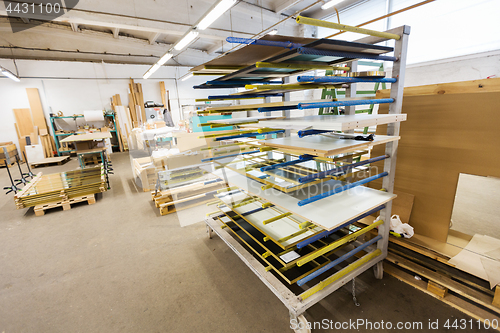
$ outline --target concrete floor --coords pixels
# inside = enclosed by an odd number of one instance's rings
[[[291,332],[287,309],[219,238],[207,239],[204,224],[200,222],[182,228],[176,215],[160,216],[150,200],[150,193],[138,192],[133,182],[128,154],[113,154],[115,175],[111,177],[111,190],[99,197],[95,205],[80,204],[67,212],[57,208],[47,212],[45,216],[36,217],[32,209],[15,210],[12,194],[0,196],[0,332],[221,332]],[[381,280],[375,280],[370,269],[357,280],[357,296],[360,306],[354,306],[350,292],[351,284],[334,293],[310,309],[306,315],[309,320],[318,321],[325,319],[339,321],[363,319],[373,321],[422,321],[425,329],[429,319],[439,319],[441,325],[448,319],[470,318],[451,307],[387,275]],[[35,169],[46,174],[77,168],[77,161],[73,158],[66,165]],[[7,171],[0,168],[0,186],[8,185]],[[17,176],[17,168],[10,169]],[[448,331],[442,328],[436,332]]]

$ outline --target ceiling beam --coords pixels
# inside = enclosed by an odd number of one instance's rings
[[[149,43],[152,45],[154,45],[155,44],[157,39],[161,36],[161,33],[157,32],[158,33],[153,33],[149,39]]]
[[[276,13],[280,14],[288,9],[293,6],[294,6],[302,1],[303,0],[281,0],[283,1],[278,1],[275,3],[274,10]]]

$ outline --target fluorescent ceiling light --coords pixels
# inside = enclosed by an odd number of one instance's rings
[[[270,35],[275,35],[279,32],[278,31],[277,29],[274,29],[272,30],[266,34]]]
[[[321,8],[324,10],[328,9],[342,2],[344,0],[332,0],[322,5]]]
[[[191,31],[183,37],[174,47],[174,49],[179,51],[183,49],[189,45],[199,34],[199,32],[195,31]]]
[[[214,22],[223,14],[236,3],[236,0],[221,0],[202,20],[198,23],[197,28],[200,30],[204,30],[207,28]]]
[[[171,57],[172,59],[173,54],[171,53],[167,53],[161,57],[158,61],[157,63],[160,65],[164,65]]]
[[[5,76],[17,82],[20,82],[20,79],[14,74],[8,70],[2,67],[0,67],[0,72]]]
[[[184,81],[194,76],[193,73],[188,73],[187,75],[183,75],[185,76],[181,78],[181,81]]]

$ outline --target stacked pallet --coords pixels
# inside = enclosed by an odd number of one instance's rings
[[[217,193],[217,191],[225,187],[224,182],[220,179],[215,179],[209,181],[199,182],[169,189],[164,191],[152,192],[152,199],[155,203],[155,206],[160,209],[160,214],[165,215],[196,206],[215,200],[213,196]]]
[[[24,187],[14,198],[17,210],[29,207],[61,202],[61,206],[67,204],[71,199],[102,192],[107,191],[106,176],[102,165],[94,168],[88,168],[80,170],[44,175],[41,172],[36,175],[31,182]]]

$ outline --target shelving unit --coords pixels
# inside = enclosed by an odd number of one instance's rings
[[[209,99],[228,99],[244,96],[282,96],[282,102],[265,103],[218,108],[208,108],[198,114],[209,114],[222,111],[228,113],[255,110],[265,113],[265,117],[242,118],[207,121],[215,127],[225,124],[238,126],[240,131],[224,139],[251,138],[261,134],[266,135],[266,139],[257,139],[240,148],[244,153],[219,156],[208,169],[230,186],[216,195],[218,210],[208,215],[205,221],[209,238],[215,232],[289,309],[290,317],[305,325],[306,321],[303,312],[372,266],[377,279],[383,278],[382,260],[386,259],[394,185],[394,179],[400,124],[406,117],[401,111],[409,27],[403,26],[378,35],[366,37],[354,42],[319,40],[308,43],[256,41],[230,55],[234,59],[239,52],[252,53],[252,44],[287,47],[291,48],[271,57],[258,59],[256,63],[196,87],[200,89],[238,87],[246,87],[246,91],[227,96],[209,96]],[[334,85],[345,90],[345,97],[337,100],[301,101],[290,101],[288,92],[311,88],[320,89]],[[366,77],[356,72],[358,59],[393,61],[392,78]],[[391,96],[385,99],[356,98],[356,86],[357,82],[374,82],[391,84]],[[290,118],[290,110],[312,109],[345,106],[345,115],[328,115]],[[348,72],[330,76],[298,76],[298,84],[289,84],[286,76],[299,74],[304,71],[334,65],[334,70]],[[389,102],[389,115],[356,114],[356,105],[371,105]],[[382,124],[387,125],[387,135],[370,138],[354,134],[354,130]],[[368,153],[373,145],[385,145],[385,155],[352,160]],[[367,226],[356,224],[360,219],[378,212],[380,217],[379,221]],[[384,160],[384,170],[373,175],[369,163]],[[382,179],[382,190],[362,186],[376,179]],[[391,39],[395,39],[395,48],[374,45]],[[260,85],[282,77],[282,83]],[[372,237],[369,231],[378,228],[378,235]],[[217,64],[223,64],[224,58],[219,58]],[[383,55],[393,50],[394,56]],[[299,292],[295,289],[295,284],[303,289]],[[270,133],[279,137],[270,139]],[[296,332],[309,332],[306,328]],[[258,66],[265,62],[264,69]]]
[[[56,148],[57,152],[57,156],[61,156],[61,154],[68,153],[75,153],[76,151],[75,149],[69,150],[60,150],[61,145],[60,140],[64,138],[74,134],[75,133],[56,133],[56,125],[55,121],[58,119],[74,119],[74,120],[85,117],[82,115],[77,115],[75,116],[60,116],[50,117],[50,123],[53,136],[55,139]],[[110,130],[113,136],[112,140],[117,141],[117,136],[115,116],[114,114],[106,114],[105,117],[112,117],[112,122],[114,126],[114,130]],[[112,147],[119,147],[119,144],[113,144]]]

